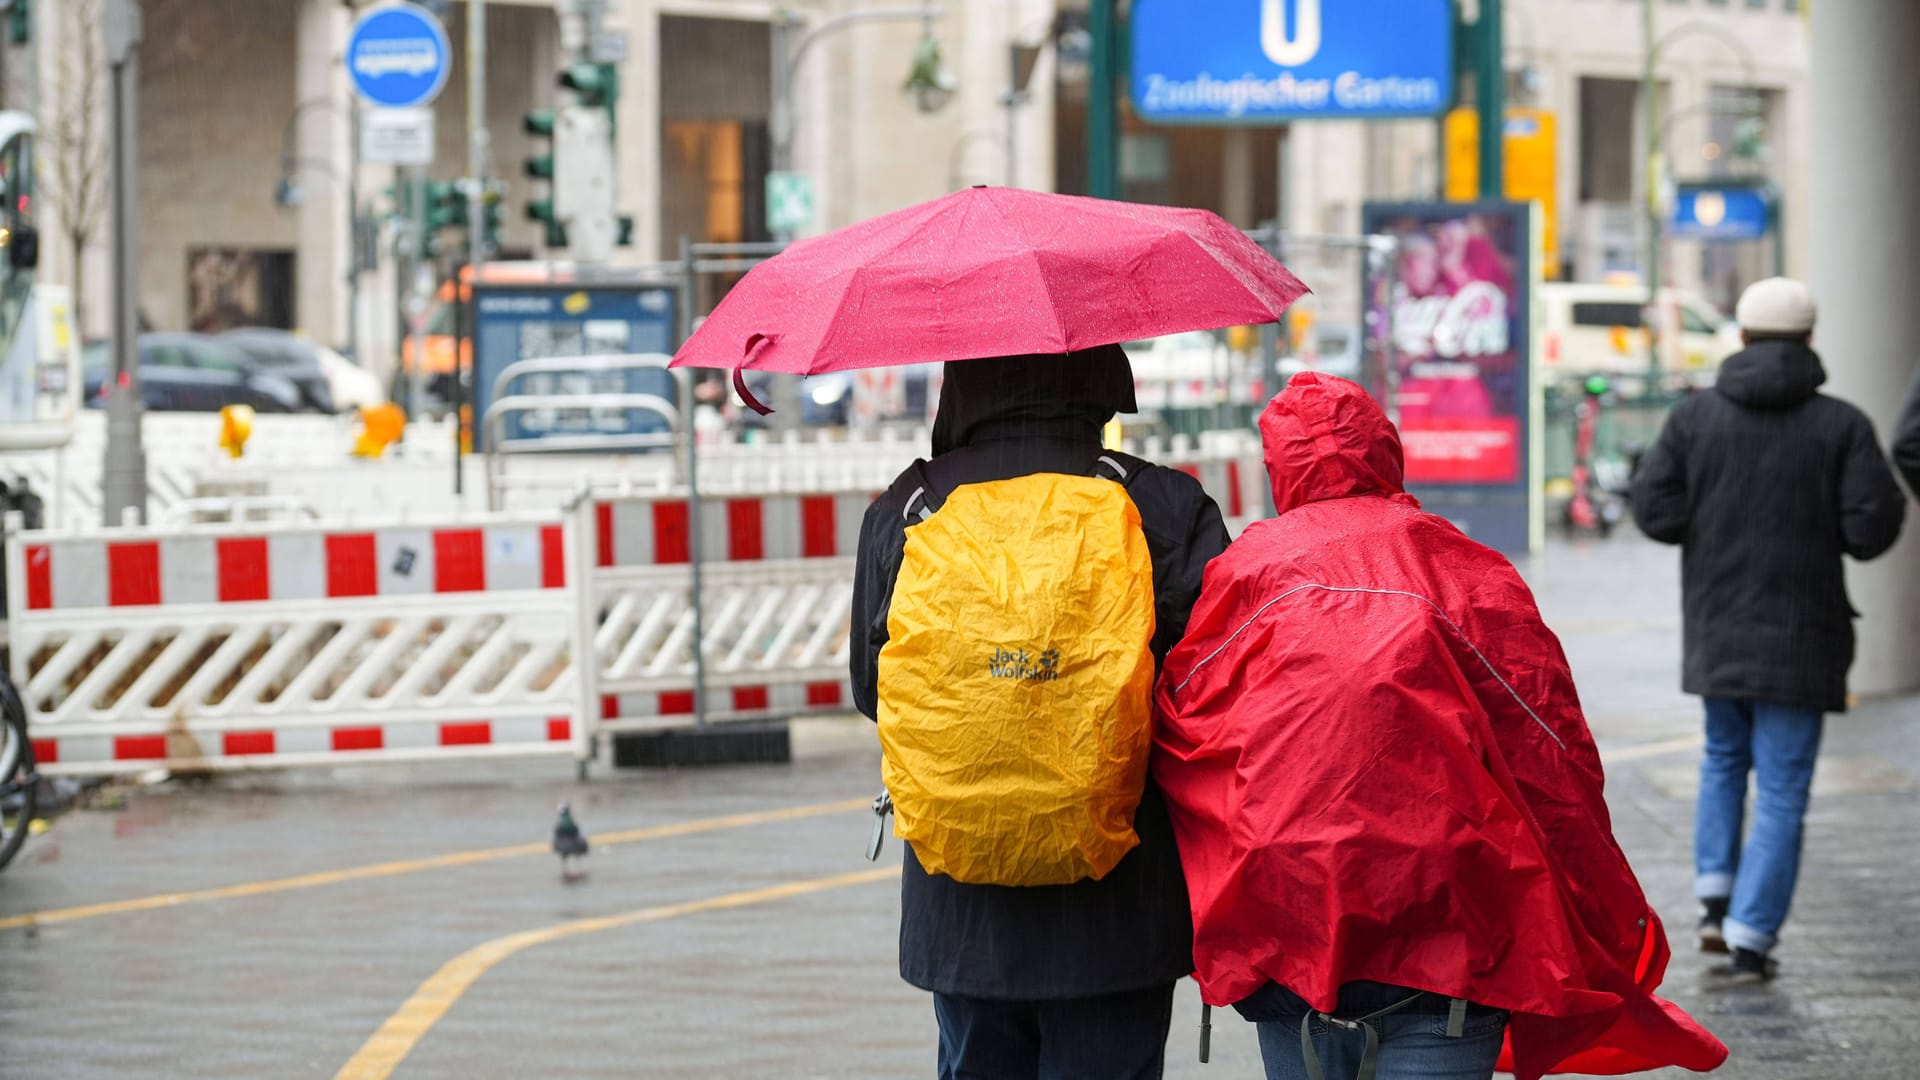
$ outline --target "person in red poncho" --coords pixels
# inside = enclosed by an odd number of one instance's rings
[[[1255,524],[1210,566],[1184,640],[1167,656],[1159,689],[1154,777],[1169,805],[1191,895],[1197,977],[1207,1004],[1235,1006],[1258,1025],[1269,1078],[1488,1077],[1498,1062],[1524,1080],[1555,1072],[1618,1074],[1675,1065],[1705,1072],[1721,1064],[1727,1049],[1677,1007],[1655,996],[1669,956],[1664,932],[1611,833],[1601,766],[1561,649],[1513,566],[1405,494],[1400,439],[1380,407],[1355,383],[1306,372],[1271,402],[1260,422],[1278,516]]]

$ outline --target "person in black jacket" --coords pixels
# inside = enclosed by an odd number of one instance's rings
[[[1906,480],[1909,489],[1916,499],[1920,499],[1920,374],[1917,374],[1901,411],[1896,420],[1891,450],[1894,463]]]
[[[1014,887],[965,884],[923,871],[909,844],[904,857],[899,958],[902,979],[933,994],[940,1031],[940,1078],[1099,1077],[1120,1080],[1161,1076],[1175,982],[1192,970],[1190,916],[1185,882],[1164,803],[1149,780],[1134,821],[1139,842],[1106,877],[1062,886]],[[926,482],[943,493],[962,485],[1043,473],[1089,475],[1102,453],[1101,428],[1117,413],[1135,411],[1132,370],[1118,345],[1067,354],[972,360],[946,365]],[[1109,452],[1134,477],[1126,490],[1138,509],[1152,558],[1156,624],[1151,648],[1157,663],[1183,634],[1207,564],[1230,540],[1218,509],[1196,481],[1184,474]],[[851,680],[856,706],[871,719],[878,715],[880,651],[888,640],[888,611],[905,544],[905,510],[919,484],[910,470],[870,507],[863,524],[852,607]]]
[[[1905,502],[1863,412],[1817,391],[1827,376],[1810,343],[1816,314],[1812,296],[1800,282],[1773,277],[1747,288],[1736,309],[1746,348],[1725,360],[1713,391],[1694,394],[1675,407],[1632,485],[1632,505],[1639,526],[1651,539],[1682,546],[1685,690],[1705,698],[1706,742],[1696,814],[1695,893],[1702,903],[1701,948],[1733,955],[1723,973],[1740,982],[1765,981],[1776,971],[1770,955],[1789,909],[1800,860],[1802,825],[1825,714],[1846,709],[1846,676],[1854,656],[1854,612],[1845,590],[1842,555],[1871,560],[1893,545],[1902,523]],[[1742,816],[1749,770],[1758,778],[1754,815],[1742,846]]]

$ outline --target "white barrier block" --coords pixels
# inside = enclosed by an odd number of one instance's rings
[[[541,530],[534,526],[491,527],[485,532],[486,556],[486,586],[489,591],[539,589],[543,584],[543,552]]]
[[[381,529],[376,535],[376,554],[378,566],[379,594],[383,596],[429,594],[435,592],[435,548],[432,534],[424,530],[402,529]]]
[[[108,569],[106,545],[97,541],[56,544],[48,546],[42,554],[52,559],[50,578],[52,606],[57,609],[106,607],[108,602]]]
[[[270,596],[277,600],[316,599],[326,596],[327,566],[324,535],[304,532],[284,535],[272,535],[268,541],[268,569]]]
[[[219,599],[218,582],[218,565],[212,540],[204,537],[162,539],[160,543],[161,601],[167,604],[213,603]]]

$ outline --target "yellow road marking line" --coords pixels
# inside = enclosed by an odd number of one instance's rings
[[[1601,756],[1603,763],[1610,764],[1638,760],[1698,748],[1704,745],[1704,736],[1692,735],[1656,742],[1636,745],[1603,752]]]
[[[471,850],[418,859],[402,860],[192,891],[35,912],[0,918],[0,931],[221,900],[243,898],[544,854],[550,851],[549,843],[536,842],[499,848]],[[594,844],[604,847],[787,821],[871,808],[871,799],[849,800],[730,815],[606,833],[592,837]]]
[[[702,900],[640,909],[616,915],[583,919],[505,936],[481,944],[454,958],[429,977],[336,1074],[334,1080],[385,1080],[421,1040],[479,978],[502,961],[526,949],[569,937],[700,913],[738,908],[895,878],[901,870],[893,866],[726,894]]]

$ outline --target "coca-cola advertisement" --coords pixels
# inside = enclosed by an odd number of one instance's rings
[[[1445,502],[1483,502],[1490,489],[1507,489],[1526,511],[1529,413],[1528,356],[1529,208],[1517,204],[1368,205],[1365,230],[1394,241],[1378,248],[1367,277],[1369,389],[1381,397],[1398,424],[1404,446],[1408,486],[1431,491]],[[1516,544],[1512,522],[1500,522],[1501,547],[1525,546],[1528,531],[1523,518]]]

